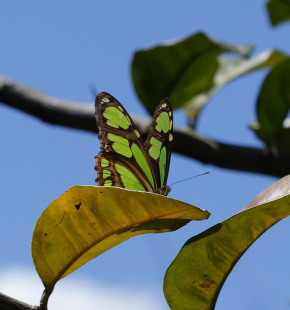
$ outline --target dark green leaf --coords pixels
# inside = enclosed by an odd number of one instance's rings
[[[284,22],[290,19],[290,1],[288,0],[269,0],[267,4],[267,7],[270,18],[272,25],[276,25],[280,23]]]
[[[234,52],[245,57],[252,51],[252,47],[238,45],[232,46],[217,42],[209,38],[202,33],[199,33],[181,41],[170,44],[158,46],[151,49],[137,52],[134,57],[132,67],[133,78],[136,90],[141,100],[150,111],[152,112],[161,98],[168,97],[172,100],[175,108],[181,107],[190,101],[192,97],[199,94],[212,87],[213,80],[218,64],[217,57],[224,52]]]
[[[277,66],[267,75],[264,81],[257,102],[257,117],[259,124],[259,128],[260,135],[268,145],[275,146],[281,150],[282,146],[278,147],[279,136],[282,134],[284,128],[283,123],[289,111],[290,105],[290,60],[289,58]]]
[[[268,66],[275,66],[279,63],[284,60],[286,56],[281,52],[273,50],[266,51],[251,59],[246,58],[252,50],[252,46],[246,46],[240,45],[232,46],[212,40],[201,33],[199,33],[191,37],[173,44],[169,44],[156,47],[149,50],[140,51],[135,54],[132,66],[132,72],[136,90],[141,100],[149,111],[153,111],[159,101],[164,97],[170,97],[174,108],[184,108],[188,116],[194,120],[198,117],[199,113],[211,97],[223,86],[230,81],[248,72]],[[235,58],[231,57],[220,57],[224,53],[235,53],[238,57]]]

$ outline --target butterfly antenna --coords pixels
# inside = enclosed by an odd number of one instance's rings
[[[172,187],[171,186],[176,184],[179,183],[192,179],[196,177],[202,176],[208,174],[209,174],[209,172],[205,172],[205,173],[200,174],[187,178],[173,183],[168,186]]]

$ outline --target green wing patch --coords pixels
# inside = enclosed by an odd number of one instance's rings
[[[101,145],[101,151],[95,158],[96,164],[95,169],[98,173],[98,177],[96,180],[100,186],[112,186],[121,187],[133,190],[147,191],[165,195],[169,194],[170,188],[166,186],[169,169],[173,137],[173,116],[171,104],[168,99],[163,99],[156,109],[147,139],[143,144],[141,136],[129,114],[119,101],[108,93],[102,92],[96,97],[95,108],[95,112],[97,123],[99,130],[99,137]]]

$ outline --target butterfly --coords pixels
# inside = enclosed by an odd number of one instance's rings
[[[101,147],[101,151],[95,158],[96,165],[95,169],[98,173],[97,183],[102,186],[112,186],[135,190],[152,192],[163,195],[167,195],[171,189],[166,185],[169,170],[173,138],[173,116],[172,107],[168,99],[163,99],[157,107],[154,114],[153,119],[145,144],[131,117],[121,103],[111,95],[105,92],[103,92],[96,96],[95,109],[96,120],[99,130],[99,136]]]

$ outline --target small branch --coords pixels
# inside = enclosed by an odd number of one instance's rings
[[[19,301],[4,294],[0,293],[0,309],[3,310],[39,310],[39,307],[37,306],[32,306],[20,301]]]
[[[232,145],[210,139],[202,136],[190,129],[185,130],[175,129],[174,134],[174,152],[196,159],[204,163],[213,165],[224,168],[235,170],[251,172],[280,177],[290,174],[290,156],[275,156],[263,149]],[[63,100],[49,96],[38,91],[19,84],[0,75],[0,101],[9,106],[25,112],[38,118],[48,123],[84,130],[97,133],[97,127],[95,121],[93,104],[85,104]],[[134,116],[132,117],[142,136],[146,137],[151,120],[150,118],[143,118]]]
[[[43,292],[42,296],[41,297],[40,306],[40,310],[46,310],[48,309],[47,306],[49,298],[52,293],[54,289],[54,285],[50,286],[52,287],[47,287]]]

